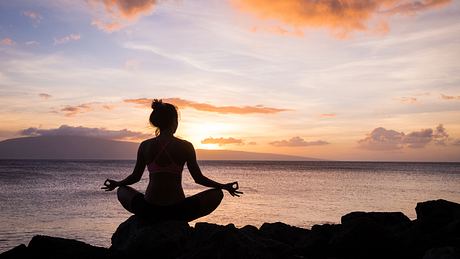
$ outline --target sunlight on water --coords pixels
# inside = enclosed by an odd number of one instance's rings
[[[210,215],[196,220],[222,224],[232,223],[239,227],[249,224],[259,227],[265,222],[281,221],[285,223],[302,227],[310,227],[314,224],[325,223],[339,223],[342,215],[352,211],[401,211],[411,218],[415,218],[415,206],[417,202],[441,198],[460,203],[460,164],[418,163],[367,163],[345,162],[233,162],[205,161],[200,163],[204,174],[212,179],[222,182],[239,181],[240,188],[245,194],[237,199],[227,193],[219,208]],[[22,243],[27,244],[33,236],[38,234],[74,238],[96,245],[109,247],[111,236],[119,224],[128,218],[131,214],[123,209],[117,200],[115,192],[105,192],[100,189],[105,178],[122,179],[130,173],[134,165],[133,161],[9,161],[0,161],[0,251],[4,251]],[[183,186],[187,196],[206,189],[195,184],[185,169]],[[132,186],[144,192],[147,183],[148,175],[144,174],[142,181]]]

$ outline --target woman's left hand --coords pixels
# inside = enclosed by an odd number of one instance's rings
[[[239,189],[238,182],[231,182],[233,183],[228,183],[223,186],[223,189],[227,190],[232,196],[240,197],[239,196],[244,193],[242,192],[237,190]]]
[[[104,187],[101,187],[101,189],[104,189],[106,191],[111,191],[113,190],[120,185],[119,182],[115,181],[116,180],[106,179],[104,183]]]

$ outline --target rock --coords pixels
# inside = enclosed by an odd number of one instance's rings
[[[453,221],[460,219],[460,204],[459,204],[441,199],[437,200],[433,200],[424,202],[417,203],[416,209],[417,219],[417,223],[421,224],[425,228],[430,229],[434,229],[447,224]]]
[[[120,225],[112,236],[112,245],[109,249],[93,246],[76,240],[44,236],[34,236],[28,246],[20,245],[0,255],[0,259],[19,258],[136,258],[177,258],[181,259],[200,258],[301,258],[314,259],[318,258],[353,259],[367,258],[442,259],[460,258],[460,204],[441,200],[420,203],[416,206],[417,220],[411,221],[401,212],[353,212],[343,216],[340,224],[315,225],[309,230],[288,225],[281,222],[263,224],[260,229],[249,225],[238,229],[232,224],[224,226],[206,223],[197,223],[191,228],[188,223],[176,221],[150,222],[136,216],[132,216]]]
[[[399,245],[396,240],[394,235],[388,228],[369,218],[362,218],[351,223],[345,224],[334,234],[329,243],[333,250],[337,254],[344,255],[351,258],[396,258]]]
[[[400,212],[352,212],[341,217],[341,221],[342,225],[346,226],[348,225],[359,224],[364,221],[371,221],[376,224],[393,232],[397,232],[404,231],[412,225],[411,220],[407,216]]]
[[[112,245],[110,249],[124,254],[129,257],[144,258],[154,255],[158,256],[160,258],[176,258],[181,254],[187,241],[190,237],[192,229],[186,222],[176,221],[168,221],[153,223],[146,221],[139,217],[135,216],[132,216],[120,225],[112,236]]]
[[[65,258],[69,259],[86,258],[108,258],[110,255],[109,251],[105,248],[93,246],[77,240],[54,237],[38,235],[33,237],[29,243],[27,248],[30,254],[35,258]]]
[[[330,241],[332,237],[335,233],[341,229],[342,225],[330,224],[325,224],[323,225],[316,225],[312,226],[311,230],[308,235],[306,235],[303,237],[296,243],[295,248],[296,253],[301,255],[307,258],[326,258],[331,257],[336,253],[330,245]]]
[[[460,257],[460,251],[458,248],[452,247],[442,247],[438,248],[433,248],[427,251],[423,257],[423,259],[459,259]]]
[[[238,229],[232,224],[221,226],[213,224],[203,223],[197,223],[190,242],[187,248],[187,253],[180,257],[181,258],[242,258],[293,258],[292,248],[285,244],[274,240],[265,238],[246,228],[246,230]]]
[[[261,235],[267,238],[271,239],[294,246],[298,241],[302,239],[309,234],[310,230],[305,229],[288,225],[284,223],[280,222],[274,223],[265,223],[261,226],[259,231]]]
[[[18,259],[29,258],[30,256],[30,254],[28,249],[25,244],[20,244],[22,245],[17,246],[12,249],[0,254],[0,259]]]

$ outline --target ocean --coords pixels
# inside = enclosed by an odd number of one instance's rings
[[[225,225],[232,223],[239,227],[250,224],[259,227],[265,222],[275,222],[279,221],[292,225],[308,228],[315,224],[332,223],[340,223],[341,216],[351,211],[401,211],[413,220],[416,216],[415,207],[417,202],[436,199],[444,199],[460,203],[460,163],[350,162],[337,162],[325,161],[315,162],[243,161],[199,161],[200,166],[204,174],[212,179],[223,183],[237,181],[244,194],[240,197],[233,197],[227,193],[218,209],[208,216],[199,219],[190,225],[203,221]],[[88,160],[84,161],[56,160],[0,160],[0,253],[23,243],[27,245],[34,235],[48,235],[67,238],[73,238],[98,246],[109,247],[111,236],[119,224],[131,216],[117,201],[116,192],[106,192],[100,189],[106,178],[121,180],[132,172],[135,161],[100,161]],[[183,185],[186,195],[191,195],[206,189],[194,183],[187,170],[184,168]],[[144,192],[148,181],[148,172],[146,171],[141,181],[132,187]]]

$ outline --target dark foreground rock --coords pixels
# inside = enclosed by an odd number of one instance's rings
[[[444,259],[460,259],[460,204],[442,200],[418,203],[416,209],[417,219],[412,221],[400,212],[353,212],[343,216],[340,224],[315,225],[309,230],[287,225],[281,222],[265,223],[259,228],[249,225],[238,229],[232,224],[224,226],[206,223],[198,223],[192,228],[187,223],[171,221],[151,223],[134,215],[120,225],[112,237],[112,246],[108,248],[97,247],[75,240],[43,236],[34,236],[28,245],[20,245],[0,255],[0,259],[11,258],[307,258],[354,259],[365,258]]]

